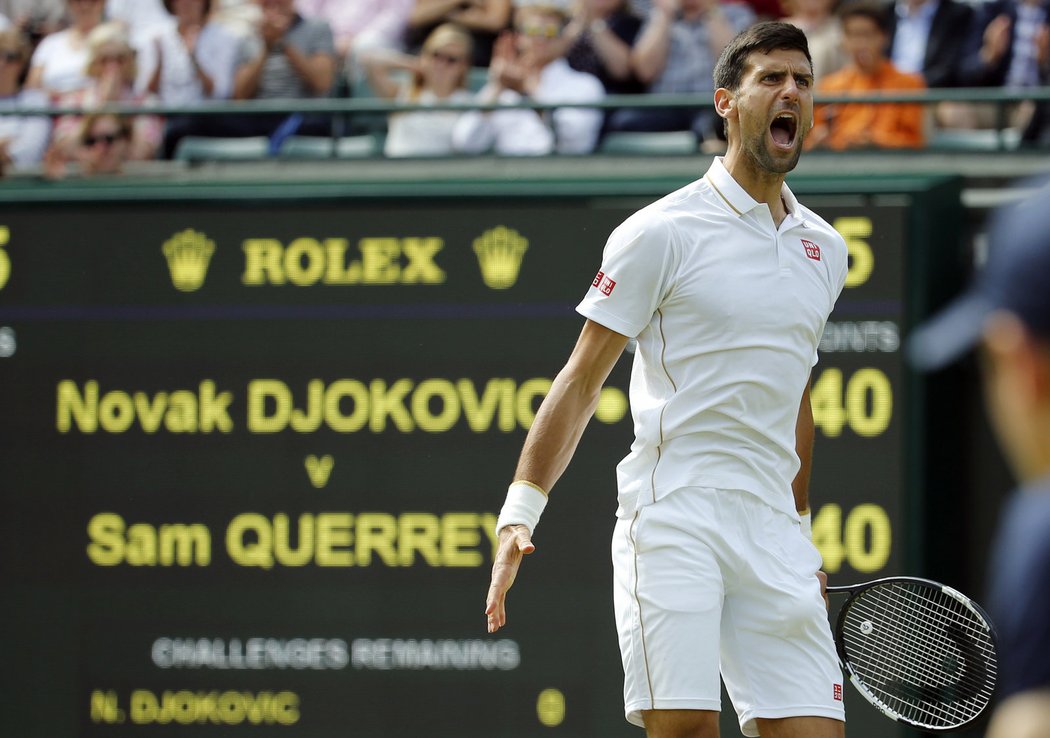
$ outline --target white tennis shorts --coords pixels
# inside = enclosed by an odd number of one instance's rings
[[[814,716],[843,720],[842,677],[816,572],[822,563],[818,551],[802,532],[797,521],[747,492],[683,487],[617,523],[612,546],[614,569],[614,604],[625,675],[625,711],[628,722],[642,727],[641,711],[653,709],[720,710],[720,673],[737,713],[743,735],[758,736],[755,719]]]

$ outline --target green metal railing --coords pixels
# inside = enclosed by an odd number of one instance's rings
[[[426,105],[368,97],[274,100],[214,101],[185,105],[115,103],[90,109],[64,106],[18,106],[0,109],[0,115],[55,115],[96,113],[111,113],[121,115],[148,113],[167,116],[286,115],[297,113],[309,115],[326,115],[352,122],[355,116],[374,119],[381,115],[422,110],[483,111],[520,108],[543,111],[561,108],[594,108],[598,109],[713,108],[712,95],[706,94],[649,94],[608,96],[601,100],[588,102],[543,102],[523,100],[514,104],[484,104],[472,102],[442,102]],[[920,104],[930,108],[943,102],[994,104],[999,112],[994,130],[999,132],[1000,148],[1008,148],[1002,132],[1008,128],[1008,106],[1024,101],[1050,102],[1050,87],[1011,89],[997,88],[959,88],[862,94],[815,95],[815,104],[868,103],[901,104]]]

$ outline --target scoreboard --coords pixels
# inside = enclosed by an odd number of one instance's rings
[[[612,620],[609,542],[615,510],[615,466],[631,444],[628,357],[614,369],[573,463],[558,485],[508,603],[509,627],[489,637],[483,613],[496,516],[533,414],[573,345],[583,320],[572,309],[592,281],[607,234],[633,210],[682,182],[623,193],[521,194],[511,184],[482,193],[302,199],[293,188],[260,200],[145,199],[58,202],[0,208],[0,460],[3,665],[0,734],[27,736],[363,736],[640,736],[622,717],[620,666]],[[873,183],[801,182],[794,189],[843,234],[851,251],[848,284],[826,330],[811,388],[818,439],[813,476],[814,536],[833,584],[904,573],[918,561],[909,499],[919,455],[909,431],[909,378],[901,359],[901,339],[920,299],[913,292],[933,192],[951,204],[952,183],[925,182],[903,191],[872,192]],[[885,736],[896,730],[846,689],[852,736]],[[723,735],[734,735],[730,705],[725,704]]]

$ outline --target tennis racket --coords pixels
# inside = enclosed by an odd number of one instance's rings
[[[892,577],[849,586],[826,587],[829,593],[849,593],[838,615],[834,637],[841,664],[856,688],[868,701],[888,717],[928,731],[949,731],[962,728],[979,718],[991,702],[997,677],[996,636],[986,612],[962,593],[934,581],[910,577]]]

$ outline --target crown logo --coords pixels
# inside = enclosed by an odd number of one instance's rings
[[[498,226],[484,233],[473,242],[473,248],[478,257],[483,280],[488,287],[495,290],[502,290],[510,288],[516,283],[525,252],[528,248],[528,240],[512,229],[502,226]]]
[[[203,285],[211,257],[215,250],[215,243],[202,233],[188,229],[175,235],[165,242],[162,250],[167,260],[173,284],[176,289],[185,292],[195,291]]]

